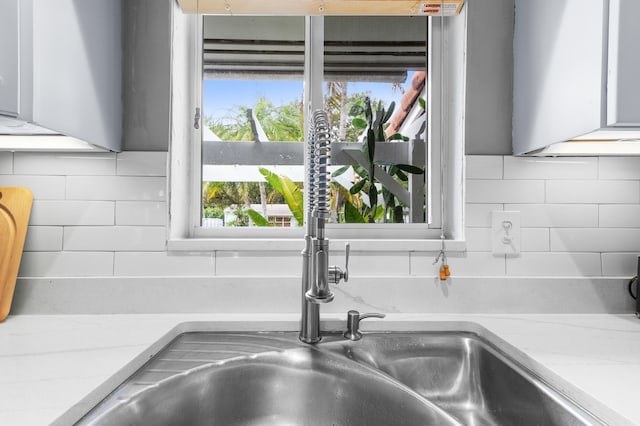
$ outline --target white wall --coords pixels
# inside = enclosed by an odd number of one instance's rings
[[[433,261],[437,253],[418,252],[354,253],[351,266],[352,281],[337,288],[336,302],[323,307],[323,312],[345,312],[350,308],[396,312],[632,312],[633,304],[626,292],[626,281],[636,273],[636,261],[640,251],[640,158],[518,158],[507,156],[471,156],[467,158],[466,219],[467,252],[448,255],[453,278],[447,283],[439,283]],[[2,153],[0,157],[0,186],[28,186],[34,193],[34,203],[12,313],[209,312],[295,312],[299,309],[301,260],[299,252],[268,253],[250,252],[228,252],[173,254],[165,250],[166,180],[166,152],[132,152],[97,154]],[[491,254],[490,222],[492,210],[520,210],[522,230],[522,253],[517,258]]]

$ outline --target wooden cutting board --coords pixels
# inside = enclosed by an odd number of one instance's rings
[[[5,320],[10,310],[25,239],[30,215],[33,198],[32,192],[28,188],[14,187],[0,187],[0,322]]]

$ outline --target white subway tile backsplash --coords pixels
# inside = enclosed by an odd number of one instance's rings
[[[521,222],[521,226],[526,227],[540,227],[544,228],[557,227],[598,227],[598,205],[594,204],[505,204],[505,210],[509,210],[520,211]]]
[[[465,225],[468,227],[491,227],[492,221],[491,212],[495,210],[503,210],[503,204],[479,204],[467,203],[465,206]]]
[[[13,153],[11,152],[0,152],[0,174],[13,174]]]
[[[467,250],[471,252],[487,252],[492,251],[491,228],[467,228],[465,231],[465,237],[467,244]]]
[[[357,309],[361,312],[371,311],[403,313],[492,314],[519,313],[588,314],[629,314],[631,304],[621,284],[626,280],[621,278],[573,277],[543,279],[524,277],[458,277],[442,284],[436,277],[401,277],[392,282],[387,278],[352,279],[347,285],[334,287],[336,296],[333,302],[322,306],[322,313],[341,319],[349,309]],[[13,313],[18,315],[103,314],[180,313],[232,313],[236,314],[277,313],[291,313],[295,319],[300,316],[300,280],[294,277],[185,277],[179,280],[171,277],[95,277],[91,278],[41,278],[23,279],[18,282]]]
[[[72,277],[95,276],[113,276],[114,252],[25,252],[22,257],[20,269],[18,277]]]
[[[429,252],[425,253],[421,252],[410,252],[410,274],[416,276],[437,276],[439,266],[435,265],[434,262],[438,254]]]
[[[562,228],[551,230],[550,238],[552,251],[591,252],[617,252],[640,251],[640,229],[608,228],[577,228],[567,229]]]
[[[595,157],[573,158],[544,158],[522,157],[512,157],[508,156],[504,158],[504,179],[542,179],[546,180],[561,179],[597,179],[598,175],[598,159]]]
[[[116,201],[115,206],[115,221],[116,225],[165,225],[167,218],[167,209],[166,202],[140,201]]]
[[[33,204],[30,219],[30,225],[114,225],[114,219],[115,203],[112,201],[59,201],[35,200]]]
[[[278,275],[295,276],[302,276],[302,258],[299,252],[283,253],[247,252],[218,252],[216,256],[216,275],[225,276],[241,275],[246,276],[274,276]],[[409,258],[407,252],[372,253],[352,252],[349,261],[349,273],[351,277],[405,276],[409,274]],[[344,266],[344,252],[336,252],[331,254],[330,265]]]
[[[640,228],[640,205],[636,204],[620,204],[616,205],[599,205],[599,226],[605,228],[614,228],[618,227],[623,228]]]
[[[448,257],[448,262],[453,281],[456,277],[469,276],[501,276],[505,275],[505,264],[504,255],[496,256],[489,252],[468,252],[463,256],[458,256],[452,253]]]
[[[166,176],[167,160],[167,152],[141,152],[125,151],[117,154],[117,175],[124,176]]]
[[[447,258],[451,274],[451,280],[455,282],[456,277],[469,276],[505,276],[505,260],[504,255],[500,256],[495,256],[488,252],[468,252],[463,254],[455,253],[450,253]],[[411,275],[420,275],[433,276],[437,277],[439,273],[439,264],[433,264],[438,253],[430,253],[410,252],[411,264]]]
[[[632,253],[602,253],[602,276],[616,277],[621,276],[631,278],[637,275],[638,271],[637,267],[640,255],[639,251]]]
[[[16,152],[14,155],[14,174],[63,176],[70,175],[115,175],[116,167],[116,153],[53,153],[31,152]]]
[[[640,157],[633,156],[635,157],[600,157],[599,162],[599,178],[604,180],[615,179],[624,180],[629,179],[636,180],[640,180]]]
[[[640,203],[640,181],[612,180],[608,181],[598,180],[572,181],[565,181],[559,180],[547,182],[546,193],[546,202],[552,204],[577,203],[615,204],[622,203]]]
[[[65,198],[65,182],[66,178],[63,176],[43,176],[21,175],[0,175],[0,186],[19,187],[25,187],[31,190],[34,196],[34,200],[61,200]]]
[[[130,226],[73,226],[64,228],[64,240],[63,249],[69,251],[166,251],[166,231],[164,227]]]
[[[22,279],[17,283],[16,302],[13,312],[18,315],[31,314],[39,315],[54,314],[155,314],[180,313],[184,314],[203,313],[212,314],[229,313],[236,314],[240,313],[253,314],[261,313],[272,314],[291,313],[293,318],[300,316],[300,280],[293,278],[277,278],[183,277],[177,279],[173,277],[95,277],[91,278],[40,278]],[[145,320],[130,315],[130,319],[123,318],[119,321],[130,321],[132,328],[143,324]],[[324,307],[323,314],[329,307],[336,308],[341,295],[336,295],[336,301]],[[349,309],[363,306],[353,304],[345,309],[339,309],[344,314]],[[28,424],[23,422],[19,426]]]
[[[213,276],[215,271],[214,253],[198,253],[170,254],[166,252],[132,252],[116,252],[114,263],[114,275],[119,276],[175,277],[186,276]]]
[[[166,251],[166,245],[167,233],[165,227],[161,226],[114,226],[115,233],[114,237],[115,251]]]
[[[63,248],[63,228],[60,226],[29,226],[24,245],[24,251],[61,251]]]
[[[63,249],[67,251],[115,251],[115,227],[111,226],[69,226],[64,228],[64,234]]]
[[[562,276],[601,276],[601,261],[599,253],[535,252],[522,252],[519,257],[511,257],[506,259],[507,276],[557,277]]]
[[[503,179],[503,156],[468,156],[466,159],[466,179]]]
[[[521,228],[521,251],[526,252],[543,252],[550,251],[550,243],[549,228]]]
[[[355,251],[351,253],[349,261],[349,275],[352,277],[372,277],[395,276],[407,276],[410,272],[409,257],[408,252],[379,252],[371,253]],[[337,252],[331,252],[330,259],[330,265],[336,265],[343,268],[345,263],[344,252]],[[301,270],[301,257],[300,256],[299,265],[295,268]]]
[[[466,197],[466,203],[543,203],[545,195],[545,182],[540,180],[467,180]]]
[[[302,258],[299,252],[261,252],[257,251],[253,252],[216,252],[216,275],[223,276],[275,276],[279,275],[294,276],[301,276],[302,272]]]
[[[166,196],[166,179],[162,177],[139,177],[117,176],[103,176],[99,177],[89,176],[69,176],[67,179],[67,199],[78,200],[117,200],[140,201],[164,201]]]
[[[85,276],[158,277],[287,277],[294,279],[301,275],[302,259],[299,252],[230,252],[173,254],[166,251],[166,153],[124,152],[119,154],[87,155],[32,153],[0,153],[0,186],[30,186],[36,195],[20,273],[22,277],[81,277]],[[492,156],[467,156],[465,221],[466,253],[447,253],[451,272],[450,284],[455,285],[456,277],[591,277],[603,275],[615,277],[634,276],[640,246],[640,181],[638,159],[601,158],[539,159]],[[438,253],[410,252],[352,252],[350,263],[351,276],[365,279],[388,278],[411,275],[430,284],[437,281],[439,265],[432,264]],[[521,222],[521,253],[517,258],[491,254],[491,210],[519,211]],[[332,251],[330,264],[344,265],[343,252]]]

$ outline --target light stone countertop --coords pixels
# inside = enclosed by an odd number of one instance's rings
[[[207,322],[218,330],[297,330],[299,316],[295,314],[225,315],[179,314],[139,315],[58,315],[54,316],[28,315],[10,316],[0,327],[0,425],[49,425],[73,407],[80,411],[78,402],[88,400],[87,395],[99,393],[107,379],[118,380],[126,378],[126,372],[146,358],[149,347],[181,323],[197,321]],[[640,320],[631,315],[586,314],[582,315],[532,315],[390,314],[385,320],[368,320],[362,323],[362,330],[423,330],[440,321],[471,322],[478,324],[524,353],[523,363],[528,366],[541,367],[551,383],[561,388],[581,403],[613,424],[640,424]],[[346,317],[331,314],[323,318],[323,325],[329,329],[342,328]]]

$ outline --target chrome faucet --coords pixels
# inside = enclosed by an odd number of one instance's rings
[[[328,285],[338,283],[343,280],[348,282],[348,263],[350,247],[346,244],[346,258],[344,270],[337,266],[329,266],[329,240],[325,238],[325,221],[329,218],[328,169],[330,154],[330,129],[327,114],[321,110],[317,110],[312,114],[311,127],[307,144],[307,150],[310,172],[308,184],[308,200],[305,218],[306,230],[305,237],[305,247],[302,252],[303,259],[302,286],[301,325],[299,339],[304,342],[312,344],[320,341],[320,308],[319,304],[331,302],[335,296]]]

